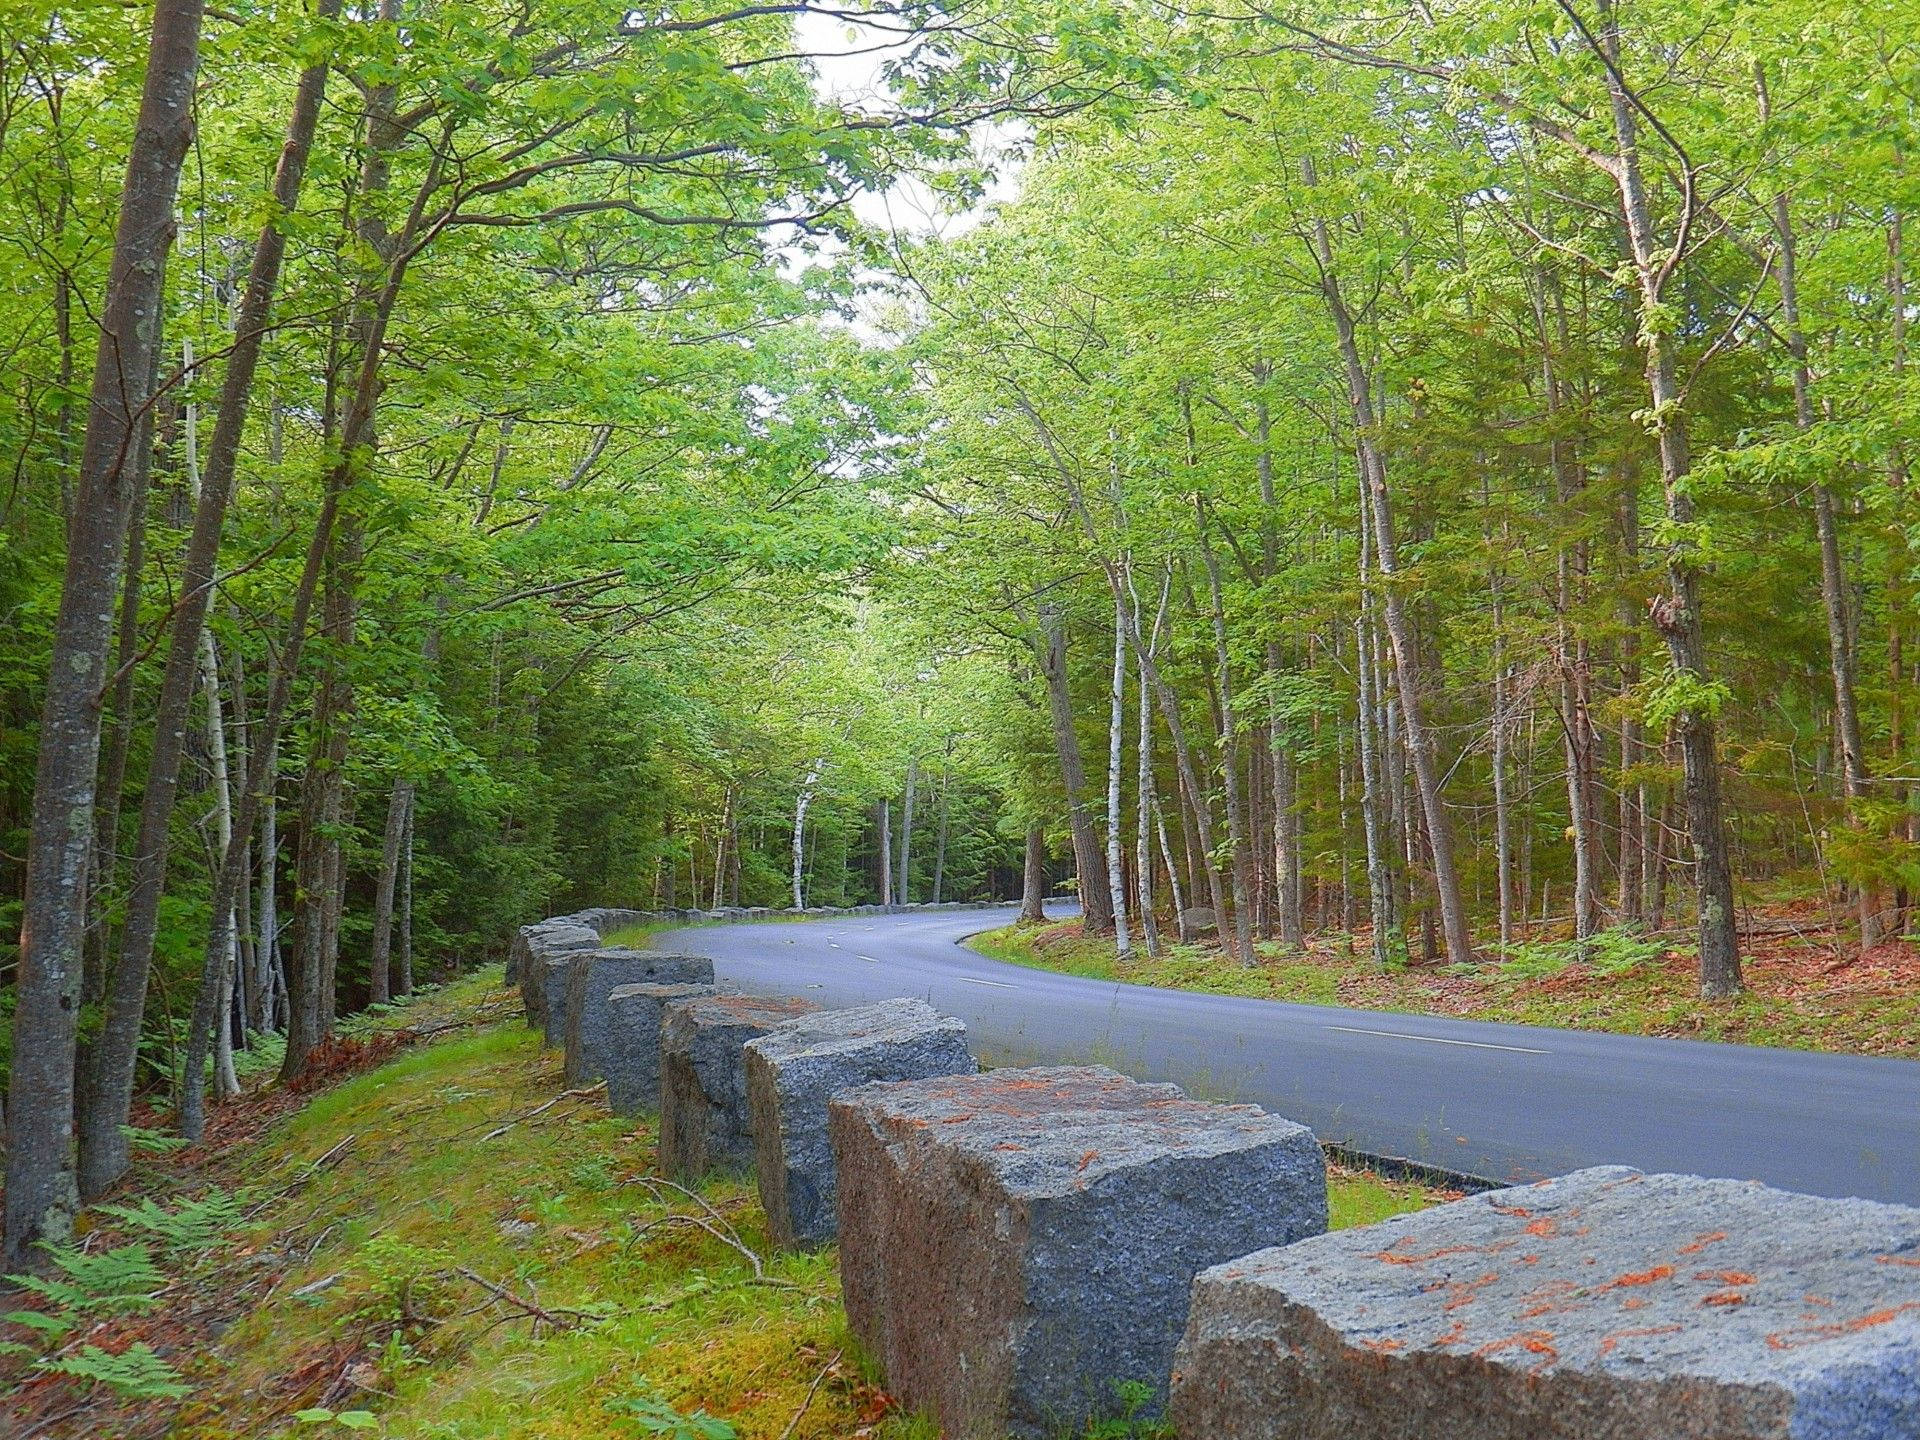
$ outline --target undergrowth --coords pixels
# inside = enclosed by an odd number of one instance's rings
[[[927,1424],[898,1413],[857,1355],[839,1302],[835,1253],[773,1254],[751,1186],[725,1178],[685,1191],[656,1177],[654,1125],[607,1117],[596,1092],[566,1093],[559,1058],[513,1020],[452,1028],[461,1015],[500,1015],[497,969],[435,999],[445,1032],[313,1097],[264,1132],[213,1155],[189,1151],[148,1162],[148,1192],[91,1213],[97,1264],[121,1273],[81,1288],[121,1297],[93,1312],[70,1304],[75,1323],[56,1337],[70,1366],[63,1374],[40,1367],[0,1403],[23,1429],[82,1401],[85,1408],[42,1432],[62,1440],[133,1435],[218,1440],[360,1431],[428,1440],[925,1440]],[[1429,1192],[1335,1167],[1331,1195],[1336,1224],[1361,1223],[1431,1202]],[[1163,1427],[1138,1415],[1093,1428],[1098,1440],[1151,1440]],[[85,1374],[88,1365],[113,1368],[124,1389]]]
[[[1920,953],[1907,941],[1887,945],[1869,961],[1834,953],[1830,940],[1817,933],[1772,935],[1748,946],[1747,991],[1730,1001],[1705,1002],[1698,994],[1692,947],[1669,935],[1646,935],[1622,926],[1577,943],[1564,940],[1528,940],[1469,965],[1377,968],[1352,937],[1315,937],[1304,952],[1261,944],[1258,965],[1240,966],[1211,945],[1168,945],[1158,961],[1136,954],[1120,961],[1110,937],[1082,935],[1077,920],[1048,925],[1005,927],[968,941],[989,958],[1099,980],[1264,999],[1640,1035],[1657,1035],[1837,1052],[1920,1057]]]

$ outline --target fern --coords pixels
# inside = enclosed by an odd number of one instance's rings
[[[85,1314],[120,1314],[149,1310],[157,1301],[156,1293],[165,1283],[165,1277],[154,1265],[147,1245],[129,1244],[94,1255],[69,1247],[42,1243],[42,1247],[62,1274],[55,1277],[16,1275],[8,1277],[18,1287],[43,1298],[60,1309]]]
[[[120,1220],[125,1225],[153,1236],[171,1257],[179,1258],[198,1255],[213,1247],[226,1234],[245,1221],[241,1198],[216,1188],[169,1211],[147,1196],[132,1205],[101,1205],[97,1209]]]
[[[190,1387],[181,1382],[178,1372],[144,1343],[136,1343],[120,1354],[111,1354],[89,1343],[74,1355],[39,1362],[38,1369],[106,1387],[125,1400],[178,1399],[190,1394]]]
[[[192,1143],[184,1137],[123,1123],[118,1129],[123,1138],[127,1140],[131,1148],[152,1153],[167,1153],[186,1147]]]

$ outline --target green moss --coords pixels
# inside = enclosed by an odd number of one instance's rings
[[[171,1434],[193,1440],[319,1433],[290,1417],[305,1407],[372,1410],[383,1434],[430,1440],[639,1440],[665,1411],[712,1417],[741,1437],[779,1437],[796,1417],[791,1440],[829,1440],[871,1426],[876,1440],[912,1440],[930,1434],[923,1421],[892,1414],[858,1355],[839,1302],[835,1251],[774,1256],[750,1185],[721,1178],[701,1187],[699,1203],[649,1183],[655,1160],[654,1126],[607,1117],[593,1096],[565,1097],[558,1056],[540,1049],[537,1035],[497,1018],[508,1008],[496,969],[414,1004],[407,1019],[425,1028],[471,1021],[319,1096],[257,1140],[226,1152],[215,1165],[221,1183],[273,1197],[213,1267],[214,1274],[276,1275],[267,1294],[185,1367],[195,1388]],[[1335,1166],[1329,1191],[1335,1225],[1355,1225],[1432,1202],[1431,1192]],[[764,1263],[760,1277],[742,1251],[678,1214],[730,1228]],[[492,1295],[489,1283],[541,1308],[552,1324]]]

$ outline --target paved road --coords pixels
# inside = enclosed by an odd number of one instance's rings
[[[659,946],[711,956],[719,974],[753,991],[808,997],[831,1007],[913,995],[967,1021],[974,1051],[990,1063],[1105,1063],[1141,1079],[1171,1080],[1204,1097],[1253,1102],[1307,1124],[1324,1140],[1493,1180],[1526,1180],[1602,1163],[1750,1179],[1815,1193],[1920,1203],[1920,1064],[1689,1041],[1627,1037],[1198,994],[1081,979],[990,960],[958,944],[966,935],[1012,922],[1012,909],[705,927],[660,936]]]

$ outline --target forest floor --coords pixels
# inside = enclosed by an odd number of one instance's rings
[[[1000,929],[968,942],[992,958],[1103,980],[1299,1002],[1641,1035],[1656,1035],[1870,1055],[1920,1058],[1920,947],[1910,937],[1893,940],[1865,954],[1844,945],[1813,901],[1802,901],[1757,911],[1743,940],[1747,992],[1731,1002],[1706,1002],[1699,997],[1692,949],[1678,932],[1646,936],[1615,930],[1596,938],[1583,960],[1564,939],[1523,944],[1471,966],[1398,965],[1382,970],[1370,961],[1368,936],[1313,936],[1302,951],[1262,942],[1259,965],[1240,967],[1212,945],[1169,945],[1162,960],[1149,961],[1137,947],[1133,959],[1119,961],[1111,937],[1082,935],[1079,920]]]
[[[204,1440],[364,1432],[436,1440],[849,1440],[924,1440],[932,1429],[901,1414],[856,1354],[839,1301],[834,1252],[771,1254],[752,1185],[722,1179],[686,1192],[656,1179],[654,1125],[608,1117],[595,1090],[565,1092],[559,1054],[542,1051],[494,967],[398,1008],[329,1056],[320,1088],[298,1093],[265,1085],[217,1111],[206,1145],[144,1158],[116,1213],[88,1212],[82,1249],[97,1262],[144,1243],[159,1275],[77,1280],[64,1312],[75,1323],[56,1353],[85,1372],[128,1372],[127,1351],[143,1344],[175,1369],[188,1394],[121,1400],[102,1380],[54,1374],[17,1356],[0,1367],[0,1432],[21,1440],[158,1437]],[[1440,1193],[1336,1166],[1330,1191],[1336,1225],[1360,1224],[1433,1203]],[[36,1337],[15,1324],[0,1331],[16,1344]]]

